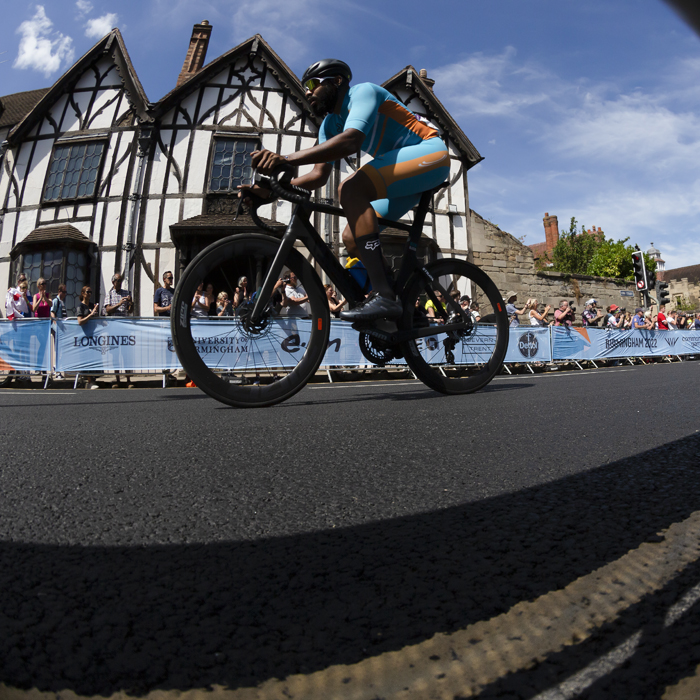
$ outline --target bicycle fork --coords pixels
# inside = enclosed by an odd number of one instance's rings
[[[291,219],[283,236],[281,242],[257,296],[255,302],[251,316],[251,321],[254,323],[260,320],[270,300],[274,286],[280,277],[280,274],[290,253],[299,237],[298,233],[299,227],[303,226],[299,220],[296,207],[293,211]]]

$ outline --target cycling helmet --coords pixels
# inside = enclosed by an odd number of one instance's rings
[[[336,59],[323,59],[313,64],[307,68],[302,77],[301,83],[303,84],[308,80],[314,78],[325,78],[339,76],[343,77],[349,83],[352,78],[352,73],[350,67],[343,61]]]

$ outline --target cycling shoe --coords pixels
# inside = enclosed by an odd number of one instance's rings
[[[394,299],[385,298],[374,292],[373,292],[362,302],[352,309],[341,312],[340,317],[343,320],[353,322],[369,321],[381,319],[397,319],[401,316],[403,309],[401,302]]]

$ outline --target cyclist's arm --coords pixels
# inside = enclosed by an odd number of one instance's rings
[[[310,148],[290,154],[286,160],[292,165],[304,165],[320,163],[328,163],[358,153],[365,138],[365,134],[357,129],[349,128],[324,142]]]
[[[318,163],[311,172],[296,178],[292,180],[292,184],[298,186],[305,188],[312,191],[325,185],[329,178],[333,168],[332,163]]]

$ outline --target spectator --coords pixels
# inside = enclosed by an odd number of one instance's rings
[[[621,313],[621,309],[617,305],[613,304],[607,307],[607,315],[605,321],[605,327],[608,329],[618,329]]]
[[[427,314],[423,305],[421,301],[420,297],[416,298],[413,322],[415,328],[421,327],[425,327],[429,325]]]
[[[695,315],[695,319],[692,327],[694,331],[695,330],[700,330],[700,313],[696,313]]]
[[[51,318],[51,298],[47,288],[46,280],[43,277],[38,279],[37,283],[38,291],[33,297],[32,310],[35,317],[40,318]]]
[[[107,316],[114,317],[126,317],[133,311],[133,303],[130,291],[122,288],[123,279],[121,274],[117,272],[112,277],[112,289],[108,292],[104,307],[104,311]],[[112,384],[113,388],[121,388],[120,371],[115,369],[115,379]],[[124,372],[126,378],[127,388],[135,388],[131,381],[131,376],[129,372]]]
[[[582,314],[582,325],[585,327],[597,327],[599,322],[604,316],[603,312],[597,308],[597,300],[593,299],[589,299],[586,303],[584,312]]]
[[[172,299],[174,294],[173,283],[173,273],[170,271],[165,271],[162,276],[163,286],[157,289],[154,296],[154,315],[157,317],[169,317],[171,314]]]
[[[646,322],[644,318],[644,310],[639,307],[635,309],[635,315],[632,319],[631,328],[634,330],[639,330],[648,328]]]
[[[25,273],[21,272],[17,280],[17,289],[23,281],[27,283],[27,292],[25,296],[27,303],[29,309],[31,310],[33,305],[33,296],[29,290],[29,285],[30,281],[27,277]]]
[[[335,291],[331,284],[325,284],[324,287],[328,301],[329,307],[331,313],[334,317],[339,318],[340,310],[347,302],[345,299],[341,302],[338,301]]]
[[[473,302],[469,310],[471,314],[472,320],[475,323],[479,322],[481,318],[479,305],[477,302]]]
[[[77,311],[77,319],[80,326],[85,325],[90,320],[98,316],[99,314],[99,304],[95,303],[90,309],[92,291],[88,285],[86,285],[81,288],[80,301]]]
[[[470,297],[467,295],[463,295],[459,300],[460,305],[462,309],[462,310],[467,311],[470,309],[470,305],[471,301]]]
[[[668,325],[668,330],[677,330],[677,315],[678,317],[677,311],[674,310],[668,315],[666,321]]]
[[[666,321],[666,309],[665,305],[661,305],[657,317],[658,330],[668,330],[669,327]]]
[[[248,288],[248,280],[246,276],[241,276],[238,281],[238,284],[235,291],[233,304],[235,308],[248,301],[251,299],[251,294]]]
[[[560,326],[564,325],[570,328],[572,326],[574,318],[574,312],[570,309],[568,301],[564,300],[560,300],[559,308],[554,312],[554,326]]]
[[[28,317],[30,313],[27,298],[28,283],[26,279],[18,284],[18,287],[9,289],[6,296],[6,316],[7,320],[17,320]]]
[[[197,287],[196,291],[191,304],[191,316],[195,318],[206,318],[208,315],[209,305],[203,289],[205,283],[200,282]]]
[[[546,305],[541,315],[537,310],[538,306],[538,300],[534,298],[529,300],[529,303],[525,305],[528,310],[528,318],[529,316],[531,326],[542,327],[547,325],[547,317],[551,307]]]
[[[429,298],[425,305],[426,313],[429,319],[436,323],[443,323],[443,319],[436,316],[437,309],[434,302]],[[438,290],[434,290],[434,293],[437,300],[441,305],[443,309],[446,309],[446,303],[441,292]]]
[[[123,278],[121,274],[117,272],[112,277],[112,286],[107,295],[104,306],[105,315],[112,317],[127,317],[133,308],[133,304],[130,292],[122,287]]]
[[[287,315],[292,316],[301,317],[311,315],[308,306],[308,297],[303,287],[299,282],[296,274],[290,271],[286,278],[285,291]]]
[[[58,287],[58,294],[53,300],[51,308],[51,318],[54,320],[66,318],[67,312],[65,304],[65,300],[67,295],[67,289],[65,284],[60,284]]]
[[[520,326],[518,316],[527,313],[527,304],[520,310],[516,309],[515,303],[517,300],[517,294],[513,291],[507,292],[506,305],[506,311],[509,318],[510,325],[511,327]]]
[[[647,310],[644,314],[644,319],[647,326],[647,330],[651,330],[655,328],[656,322],[656,317],[653,317],[651,310]]]
[[[632,317],[630,312],[626,311],[621,319],[622,326],[622,330],[627,330],[631,329]]]
[[[208,306],[208,316],[212,316],[216,315],[216,298],[214,294],[214,286],[210,283],[206,285],[205,294]]]
[[[230,317],[234,315],[233,307],[226,292],[223,291],[218,294],[217,300],[216,315],[219,317]]]

